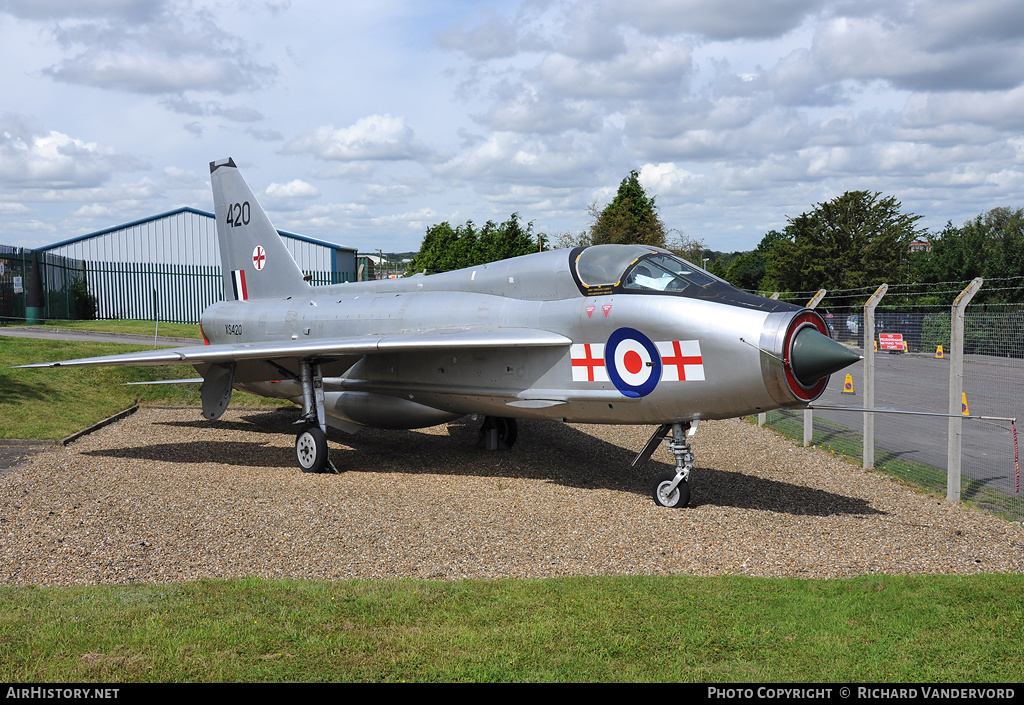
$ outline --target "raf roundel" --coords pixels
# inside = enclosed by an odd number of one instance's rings
[[[262,245],[258,245],[254,248],[252,256],[253,265],[256,270],[260,270],[265,266],[266,260],[266,252]]]
[[[625,396],[636,398],[647,396],[654,390],[661,377],[661,359],[655,344],[646,336],[638,330],[623,327],[617,330],[609,337],[605,349],[605,365],[610,379],[618,390]]]

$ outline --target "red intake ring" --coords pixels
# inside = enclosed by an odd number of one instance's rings
[[[829,378],[827,374],[809,386],[802,384],[792,370],[792,361],[793,347],[797,332],[804,328],[812,327],[826,337],[831,337],[824,320],[816,313],[806,309],[794,318],[787,329],[783,347],[785,377],[790,390],[795,397],[805,402],[810,402],[817,398],[824,390]]]

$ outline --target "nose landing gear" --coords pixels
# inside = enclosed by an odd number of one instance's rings
[[[635,467],[650,458],[659,443],[663,440],[671,453],[675,456],[676,470],[663,472],[656,478],[652,492],[653,500],[660,506],[677,508],[686,507],[690,500],[689,476],[694,466],[694,455],[687,438],[695,433],[698,421],[684,423],[664,424],[658,428],[643,449],[634,460],[631,465]],[[670,439],[665,440],[671,430],[672,435]]]

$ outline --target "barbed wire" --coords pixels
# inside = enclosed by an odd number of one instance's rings
[[[890,283],[887,295],[901,295],[893,289],[908,289],[914,287],[925,288],[927,293],[933,294],[950,293],[959,293],[971,283],[974,279],[933,282]],[[873,293],[880,285],[875,285],[842,289],[828,289],[826,294],[829,299],[842,298],[854,298],[858,293],[869,292]],[[786,300],[793,298],[799,298],[815,295],[820,289],[786,292]],[[1020,282],[1024,287],[1024,276],[1014,276],[1012,277],[1000,277],[984,278],[985,283],[992,282],[1015,281]],[[983,290],[987,292],[998,291],[1011,291],[1016,290],[1020,287],[987,287]],[[960,287],[955,289],[933,290],[928,287],[955,285]],[[753,289],[748,291],[755,294],[765,290]]]

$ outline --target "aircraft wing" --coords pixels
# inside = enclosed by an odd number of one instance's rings
[[[349,338],[294,340],[254,343],[232,343],[161,349],[70,360],[20,365],[19,368],[30,368],[74,366],[152,366],[176,364],[196,365],[265,360],[309,359],[408,351],[524,347],[549,347],[568,346],[572,340],[562,335],[542,330],[519,328],[434,330],[384,335],[357,336]]]

